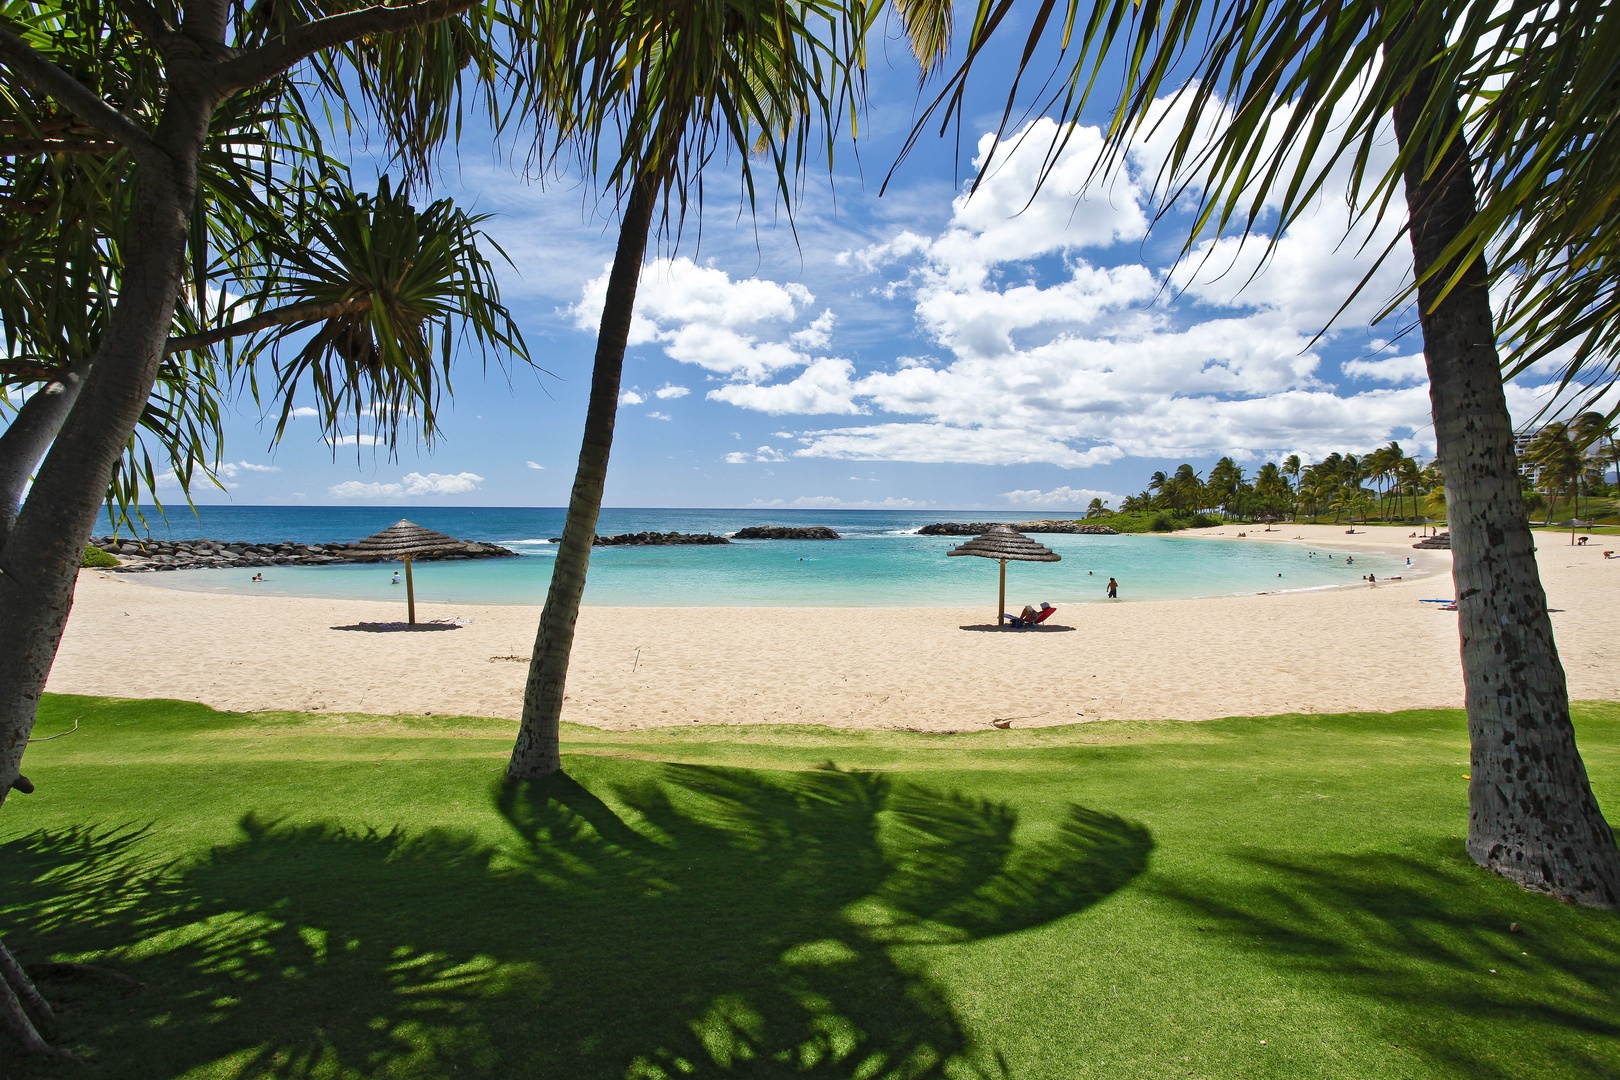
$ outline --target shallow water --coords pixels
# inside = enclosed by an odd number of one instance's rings
[[[994,606],[998,564],[990,559],[944,557],[962,539],[914,535],[920,525],[939,520],[1007,520],[1006,511],[923,512],[616,509],[603,511],[599,532],[669,531],[730,533],[750,524],[828,525],[845,536],[841,541],[739,541],[727,546],[597,548],[592,556],[586,604],[626,606]],[[1122,602],[1353,586],[1369,571],[1381,578],[1412,573],[1398,557],[1361,552],[1347,565],[1344,551],[1283,544],[1161,536],[1040,535],[1034,537],[1064,557],[1058,563],[1008,563],[1008,605],[1103,603],[1110,576],[1119,580]],[[403,511],[411,520],[461,538],[499,542],[521,553],[518,559],[420,563],[413,568],[417,598],[425,602],[542,604],[544,598],[564,511],[557,508],[413,508]],[[226,540],[323,542],[358,539],[397,521],[401,508],[202,507],[198,517],[176,515],[168,528],[153,527],[152,535]],[[402,599],[403,588],[389,583],[397,564],[265,568],[263,583],[251,583],[252,570],[192,570],[141,575],[139,581],[197,591],[361,599]]]

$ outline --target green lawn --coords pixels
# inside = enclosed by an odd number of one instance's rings
[[[78,731],[29,748],[27,770],[39,789],[0,811],[0,927],[26,964],[52,958],[94,962],[145,982],[138,994],[97,975],[43,984],[64,1010],[58,1037],[89,1058],[71,1077],[1011,1077],[1620,1077],[1620,918],[1528,894],[1471,866],[1462,853],[1468,747],[1459,712],[1129,723],[951,736],[723,726],[621,734],[568,727],[568,779],[517,789],[499,783],[514,724],[492,720],[223,714],[188,703],[50,697],[36,735]],[[1579,739],[1601,801],[1620,807],[1620,705],[1580,706]]]

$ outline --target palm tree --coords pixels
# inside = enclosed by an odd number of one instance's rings
[[[1366,477],[1373,482],[1378,495],[1381,510],[1386,492],[1382,483],[1387,479],[1391,457],[1388,447],[1381,447],[1365,455],[1362,462]]]
[[[1292,481],[1294,491],[1297,492],[1303,465],[1301,459],[1298,454],[1289,454],[1284,460],[1279,470]],[[1297,518],[1297,503],[1291,505],[1291,516]]]
[[[1395,476],[1399,491],[1412,496],[1413,518],[1419,517],[1417,502],[1421,480],[1421,469],[1415,458],[1403,456],[1395,470]]]
[[[41,183],[43,212],[33,219],[9,209],[3,223],[8,286],[22,265],[45,272],[0,301],[8,343],[25,342],[36,369],[7,372],[8,384],[32,381],[38,390],[12,420],[0,453],[0,804],[18,786],[23,755],[71,602],[85,542],[142,423],[170,448],[205,447],[216,433],[219,379],[207,349],[239,334],[342,326],[342,331],[291,362],[302,375],[330,359],[328,371],[353,386],[403,358],[368,404],[400,409],[432,403],[431,377],[451,335],[464,326],[519,346],[477,249],[476,219],[431,209],[426,214],[455,235],[405,234],[424,223],[419,212],[387,191],[352,199],[350,208],[388,231],[417,305],[380,302],[378,289],[290,298],[277,283],[300,277],[309,286],[345,261],[299,274],[277,256],[261,265],[257,254],[291,244],[314,222],[327,181],[305,150],[270,140],[278,116],[299,111],[294,72],[324,87],[330,107],[390,104],[377,117],[398,159],[420,176],[448,131],[447,115],[466,69],[481,77],[482,39],[439,24],[493,16],[472,0],[411,0],[313,16],[301,5],[194,0],[154,6],[61,1],[12,7],[0,28],[0,119],[5,120],[0,184]],[[0,944],[0,1014],[28,1050],[53,1053],[16,1006],[30,991]],[[251,316],[238,326],[239,307],[204,306],[210,282],[252,281]],[[252,222],[255,204],[275,205],[292,213]],[[16,477],[33,470],[34,481],[18,507]],[[209,252],[222,231],[240,241]],[[468,296],[489,301],[481,312],[466,309]]]
[[[1276,512],[1288,503],[1291,491],[1276,462],[1265,462],[1256,474],[1253,490],[1263,509],[1267,513]]]
[[[1095,497],[1090,501],[1085,515],[1088,519],[1105,516],[1110,512],[1101,497]]]
[[[1162,485],[1162,491],[1172,512],[1190,512],[1199,509],[1205,498],[1205,487],[1202,479],[1189,463],[1180,464],[1171,478]],[[1163,474],[1154,474],[1156,478]]]
[[[1222,457],[1212,469],[1206,487],[1210,496],[1216,500],[1225,517],[1231,518],[1237,493],[1243,481],[1243,472],[1231,457]]]
[[[825,153],[830,168],[834,129],[844,107],[859,107],[868,13],[863,3],[813,0],[784,5],[771,0],[677,0],[651,5],[629,0],[560,0],[528,63],[534,72],[538,126],[556,153],[574,151],[590,172],[599,163],[622,202],[621,223],[602,314],[582,444],[567,513],[529,669],[520,728],[506,774],[518,779],[548,776],[561,768],[559,726],[572,643],[611,452],[624,356],[645,249],[661,204],[666,225],[678,229],[689,191],[701,192],[699,174],[715,153],[736,152],[749,200],[754,199],[754,159],[769,161],[779,195],[789,204],[793,181],[814,152]],[[941,54],[948,43],[949,10],[912,3],[901,8],[907,34],[924,66]],[[819,128],[827,138],[818,146],[810,137]]]
[[[1570,426],[1562,422],[1553,422],[1542,427],[1531,440],[1524,453],[1524,461],[1533,471],[1537,487],[1547,499],[1547,515],[1545,524],[1551,524],[1559,495],[1569,494],[1575,495],[1573,516],[1578,518],[1580,513],[1578,487],[1584,464],[1575,440],[1571,436]]]
[[[1606,468],[1609,464],[1617,465],[1616,482],[1620,486],[1620,450],[1615,443],[1616,429],[1611,419],[1604,414],[1592,411],[1587,411],[1578,415],[1572,423],[1571,430],[1578,447],[1584,452],[1588,452],[1597,463],[1599,481],[1607,485]],[[1591,449],[1594,445],[1607,440],[1608,450],[1606,454],[1599,449]]]
[[[1207,230],[1254,226],[1281,199],[1270,244],[1317,198],[1334,167],[1349,166],[1351,205],[1377,218],[1404,186],[1417,306],[1430,382],[1438,456],[1444,463],[1472,756],[1467,851],[1475,862],[1524,885],[1602,907],[1620,907],[1620,848],[1593,795],[1570,722],[1566,680],[1559,662],[1519,483],[1489,290],[1493,279],[1485,252],[1499,252],[1509,298],[1509,340],[1523,342],[1509,370],[1518,371],[1566,343],[1579,343],[1566,375],[1620,352],[1620,305],[1611,304],[1620,247],[1620,166],[1611,77],[1614,21],[1607,0],[1418,5],[1377,0],[1175,0],[1144,6],[1132,0],[1069,1],[1065,16],[1032,19],[1025,57],[1058,25],[1075,60],[1059,99],[1065,120],[1087,106],[1103,65],[1123,53],[1124,71],[1099,170],[1118,165],[1130,140],[1150,125],[1168,127],[1170,153],[1159,179],[1172,192],[1198,191],[1199,212],[1185,242],[1189,252]],[[1011,8],[1012,0],[982,0],[965,72]],[[1386,116],[1393,119],[1398,153],[1382,174],[1369,168]],[[1166,114],[1157,102],[1162,89],[1188,108]],[[954,83],[936,100],[950,107],[962,101]],[[1016,82],[1002,124],[1017,114]],[[1218,108],[1229,119],[1207,126]],[[980,175],[998,164],[987,154]]]

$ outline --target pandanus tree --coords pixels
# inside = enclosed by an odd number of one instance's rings
[[[1467,851],[1477,863],[1525,885],[1595,906],[1620,907],[1620,848],[1592,793],[1578,749],[1519,482],[1497,339],[1509,343],[1508,374],[1571,348],[1565,379],[1612,378],[1620,345],[1617,276],[1620,264],[1620,28],[1607,0],[1438,0],[1103,0],[1094,4],[1040,0],[1028,22],[1027,59],[1048,33],[1061,34],[1064,54],[1049,103],[1063,120],[1091,105],[1104,61],[1123,58],[1122,88],[1109,113],[1100,173],[1117,165],[1134,138],[1156,126],[1169,140],[1159,190],[1192,197],[1197,207],[1186,250],[1210,233],[1230,231],[1273,245],[1341,169],[1350,177],[1346,201],[1359,213],[1379,221],[1403,193],[1438,452],[1449,515],[1471,750]],[[1013,0],[980,0],[965,63],[935,103],[954,109],[972,61],[1013,10]],[[1490,305],[1493,272],[1509,297],[1500,325]],[[1377,146],[1392,126],[1395,158],[1383,168]],[[1275,206],[1269,241],[1253,235]],[[1021,109],[1014,88],[1002,126]]]
[[[765,163],[774,192],[788,207],[799,176],[817,153],[829,164],[841,119],[854,117],[861,104],[865,40],[873,12],[860,0],[560,0],[544,20],[553,32],[532,49],[533,83],[546,93],[534,106],[541,143],[549,154],[573,153],[588,173],[600,176],[619,202],[620,224],[599,328],[580,455],[527,679],[520,729],[507,774],[521,780],[554,774],[560,767],[559,727],[570,655],[610,458],[625,351],[644,257],[655,222],[674,240],[690,201],[701,208],[703,170],[717,157],[735,157],[748,204],[756,202],[756,162]],[[949,7],[906,4],[899,7],[916,55],[926,65],[948,45]]]
[[[80,557],[103,500],[128,504],[153,480],[153,462],[134,450],[139,431],[153,436],[184,482],[217,451],[219,394],[232,378],[272,373],[284,420],[294,391],[310,392],[333,427],[345,411],[377,416],[385,442],[413,415],[428,439],[454,338],[521,353],[521,340],[501,304],[474,219],[442,201],[420,211],[386,181],[374,195],[354,192],[311,142],[315,129],[296,77],[342,109],[370,105],[406,168],[420,175],[448,128],[463,73],[486,40],[453,22],[475,0],[423,0],[380,6],[264,4],[75,0],[0,6],[0,250],[12,288],[0,304],[8,350],[5,386],[30,391],[0,438],[0,799],[31,787],[20,772],[41,694],[71,605]],[[53,1053],[33,1025],[50,1011],[0,944],[0,1022],[32,1052]]]

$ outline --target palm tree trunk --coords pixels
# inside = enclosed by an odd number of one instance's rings
[[[601,319],[583,440],[566,519],[538,632],[526,687],[520,728],[506,774],[513,779],[531,779],[551,775],[560,769],[560,717],[573,638],[602,500],[612,442],[625,352],[658,186],[654,178],[642,177],[633,188],[625,208]]]
[[[90,357],[76,362],[29,397],[0,436],[0,550],[4,546],[15,523],[28,481],[51,445],[77,399],[89,369]]]
[[[1620,907],[1620,849],[1592,794],[1570,720],[1566,678],[1558,658],[1516,466],[1512,426],[1504,395],[1484,261],[1476,260],[1442,301],[1438,295],[1455,268],[1438,266],[1441,254],[1477,210],[1466,144],[1460,136],[1426,176],[1422,153],[1415,154],[1405,179],[1433,416],[1448,501],[1471,751],[1470,810],[1467,850],[1475,862],[1524,885],[1596,907]],[[1422,75],[1393,112],[1397,138],[1406,147],[1432,86],[1432,76]],[[1440,127],[1448,131],[1457,114],[1452,106]]]
[[[55,429],[33,485],[0,549],[0,805],[16,785],[37,710],[72,603],[80,562],[114,470],[149,398],[166,345],[181,284],[187,230],[194,198],[197,162],[217,100],[214,90],[175,80],[160,130],[165,163],[143,163],[137,172],[125,269],[106,334],[64,419],[41,408],[33,434]],[[51,1052],[38,1035],[22,1003],[32,990],[0,978],[0,1018],[34,1052]],[[17,449],[12,462],[21,463],[39,442]]]
[[[51,445],[0,553],[0,804],[4,801],[18,773],[37,707],[71,604],[79,566],[111,476],[150,395],[168,335],[181,283],[185,241],[194,191],[196,163],[213,109],[212,96],[166,111],[171,167],[142,166],[137,182],[125,273],[106,333],[76,400]]]

